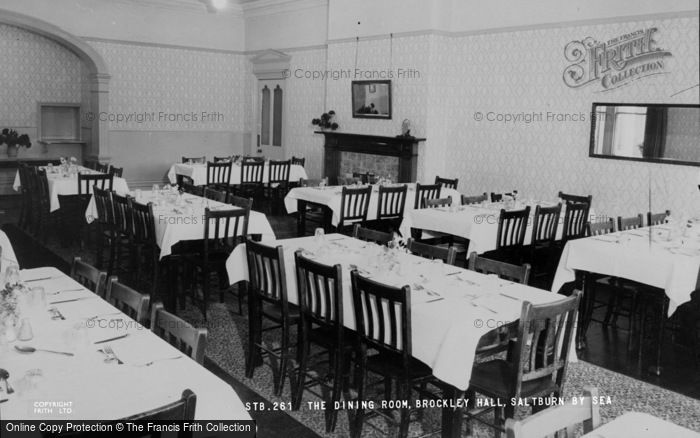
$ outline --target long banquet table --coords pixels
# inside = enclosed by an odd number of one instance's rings
[[[159,407],[179,399],[184,389],[191,389],[197,395],[196,420],[251,420],[243,404],[232,387],[164,341],[55,268],[39,268],[20,271],[23,281],[41,279],[45,280],[26,282],[27,286],[44,288],[54,315],[61,315],[64,319],[52,319],[49,312],[37,313],[31,318],[34,338],[27,342],[16,341],[0,346],[0,367],[9,371],[11,383],[16,391],[12,394],[0,393],[0,398],[10,399],[0,405],[3,420],[59,419],[100,420],[117,420]],[[30,354],[15,351],[17,344],[75,353],[71,356],[38,351]],[[48,412],[36,407],[36,400],[44,402],[70,403],[69,410]],[[108,344],[124,364],[105,362],[106,355],[100,350]],[[82,323],[88,336],[80,337],[73,327]],[[125,334],[124,338],[97,345],[93,343]],[[66,302],[50,304],[56,301]]]
[[[192,179],[194,184],[198,186],[207,184],[207,167],[206,163],[196,163],[192,164],[184,163],[175,163],[170,168],[168,174],[169,181],[173,184],[176,184],[178,175],[186,176]],[[297,181],[308,178],[307,174],[303,166],[297,165],[291,165],[289,181]],[[241,163],[232,163],[229,184],[236,184],[241,182]],[[266,161],[263,172],[263,182],[269,182],[269,162]]]
[[[0,248],[2,248],[2,252],[0,262],[0,272],[4,272],[4,267],[7,262],[18,264],[17,258],[13,249],[12,245],[7,236],[4,232],[0,230]]]
[[[64,174],[59,171],[59,167],[53,166],[52,171],[47,168],[47,176],[50,200],[50,212],[58,210],[60,206],[58,195],[73,195],[78,194],[78,178],[77,174]],[[126,180],[123,178],[114,176],[113,179],[113,190],[122,196],[128,194],[129,190]],[[18,191],[21,185],[19,171],[17,171],[13,185],[13,190]],[[80,173],[96,174],[100,173],[82,166],[77,166],[77,171]]]
[[[482,335],[494,329],[496,325],[515,321],[519,318],[524,300],[539,304],[558,301],[564,297],[544,290],[503,280],[453,266],[435,262],[406,253],[398,253],[394,271],[390,270],[381,258],[383,251],[380,246],[338,234],[329,234],[320,243],[313,237],[305,237],[263,242],[271,246],[282,245],[284,249],[288,300],[294,304],[298,304],[294,264],[294,252],[300,248],[326,265],[339,263],[343,266],[344,308],[344,324],[351,329],[355,327],[349,275],[353,264],[367,271],[379,272],[372,276],[375,280],[397,286],[412,285],[412,315],[413,355],[431,367],[435,376],[459,389],[465,390],[468,386],[477,345]],[[227,271],[231,284],[249,279],[244,245],[238,245],[227,261]],[[381,271],[374,271],[380,262],[383,267]]]
[[[479,254],[496,249],[499,217],[501,209],[511,210],[520,209],[530,206],[531,210],[530,215],[534,215],[536,205],[547,207],[555,206],[557,202],[534,200],[519,201],[508,208],[504,202],[485,202],[481,204],[466,205],[453,208],[439,208],[410,210],[406,212],[400,230],[403,236],[410,236],[411,228],[450,234],[456,236],[469,239],[469,252],[475,251]],[[563,229],[562,225],[566,208],[563,204],[560,220],[560,225],[557,230],[557,239],[561,239]],[[532,234],[532,220],[529,220],[525,240],[526,246],[531,242]],[[595,220],[595,212],[589,211],[589,220]]]
[[[655,438],[662,437],[685,438],[700,438],[700,434],[670,422],[645,413],[635,412],[628,412],[582,436],[581,438],[624,438],[628,437],[641,438]]]
[[[305,204],[313,204],[322,206],[330,211],[329,224],[335,226],[339,223],[341,210],[342,186],[327,186],[323,187],[301,187],[293,188],[287,195],[284,200],[286,209],[289,214],[299,211],[305,211]],[[378,202],[378,186],[373,184],[368,209],[368,220],[373,220],[377,218]],[[406,183],[408,187],[404,212],[405,216],[414,210],[416,183]],[[461,202],[461,194],[454,189],[442,188],[440,194],[441,198],[451,197],[453,203],[457,203]],[[410,234],[403,234],[410,237]]]
[[[135,200],[141,203],[154,202],[154,215],[156,240],[161,250],[160,258],[170,255],[174,246],[180,241],[204,239],[204,227],[205,207],[213,210],[236,209],[237,207],[191,194],[182,194],[182,204],[178,205],[168,202],[164,196],[156,195],[151,191],[139,192]],[[260,234],[264,240],[275,239],[275,234],[265,214],[251,209],[248,226],[248,234]],[[89,223],[99,216],[93,199],[86,212],[86,219]],[[131,194],[136,196],[137,192]]]

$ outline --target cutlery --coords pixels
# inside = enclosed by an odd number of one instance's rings
[[[104,362],[110,362],[115,361],[119,364],[123,364],[123,363],[116,355],[116,354],[113,349],[110,345],[107,345],[103,347],[102,351],[107,357]]]
[[[492,313],[497,314],[498,312],[488,307],[475,303],[472,301],[470,301],[470,304],[474,307],[481,308],[489,311]]]
[[[34,279],[24,280],[25,283],[32,282],[50,280],[50,279],[59,278],[57,277],[51,277],[51,276],[49,277],[38,278]]]
[[[70,289],[62,290],[50,293],[49,295],[57,295],[66,292],[74,292],[86,290],[83,288],[77,288],[75,289]]]
[[[29,346],[23,346],[15,345],[15,349],[20,352],[23,353],[33,353],[37,351],[41,351],[46,352],[63,355],[70,356],[74,356],[74,354],[69,352],[65,352],[43,349],[39,349]]]
[[[442,297],[441,297],[427,301],[426,302],[426,303],[430,303],[440,301],[445,299]]]
[[[128,336],[128,334],[129,333],[125,334],[102,340],[94,342],[94,344],[100,344],[117,340],[122,339]]]
[[[61,313],[59,310],[54,307],[53,308],[49,308],[48,310],[52,315],[51,314],[51,319],[54,320],[60,319],[61,320],[65,320],[65,318]]]
[[[120,312],[111,312],[113,313],[108,313],[96,315],[88,318],[87,317],[87,321],[91,321],[101,317],[115,315],[119,315],[122,313]]]
[[[58,304],[70,302],[73,302],[82,300],[96,298],[94,297],[81,297],[79,298],[70,299],[59,301],[50,302],[47,304],[55,305],[53,304]]]
[[[9,383],[9,379],[10,375],[8,371],[0,368],[0,382],[4,382],[5,386],[5,391],[7,395],[11,394],[15,391],[14,390]]]
[[[598,241],[610,243],[619,243],[615,240],[612,240],[600,238],[592,237],[591,239]]]
[[[454,272],[452,272],[445,275],[449,276],[456,275],[462,272],[463,271],[456,271]]]
[[[499,295],[506,297],[513,300],[520,301],[520,299],[516,297],[500,292]]]
[[[3,403],[8,401],[10,399],[4,398],[6,399],[0,399],[0,403]]]
[[[141,367],[146,366],[150,366],[157,362],[165,361],[169,360],[173,360],[178,359],[184,357],[181,355],[177,355],[179,356],[168,357],[166,358],[156,359],[146,363],[138,365],[137,366]]]

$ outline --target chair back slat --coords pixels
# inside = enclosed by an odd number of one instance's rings
[[[78,195],[84,195],[91,194],[93,186],[96,186],[101,189],[111,191],[113,190],[113,175],[109,174],[88,174],[80,173],[78,176]]]
[[[417,241],[409,237],[406,247],[408,251],[415,255],[432,260],[441,260],[445,263],[451,265],[455,265],[456,261],[457,251],[455,247],[443,247],[431,245]]]
[[[205,208],[204,237],[204,245],[205,263],[208,259],[210,254],[217,252],[223,252],[228,253],[232,252],[235,247],[244,240],[248,233],[248,225],[250,210],[239,208],[223,210],[212,210]]]
[[[514,373],[511,384],[517,397],[521,394],[523,384],[535,380],[550,377],[560,389],[563,385],[568,363],[568,356],[579,305],[580,291],[575,291],[570,297],[548,304],[534,305],[527,301],[523,303],[519,324],[518,341],[514,347],[513,356],[514,363],[519,364],[518,372]]]
[[[584,203],[575,203],[567,202],[565,209],[565,216],[563,224],[562,237],[563,242],[574,239],[577,239],[585,236],[586,227],[585,226],[589,219],[590,204]]]
[[[220,184],[227,185],[230,183],[231,168],[231,162],[207,162],[207,186],[218,185]]]
[[[146,321],[148,316],[148,309],[150,301],[150,295],[145,295],[119,282],[116,277],[110,277],[106,300],[116,308],[142,325],[146,325]]]
[[[284,313],[288,313],[288,309],[285,266],[282,246],[271,247],[255,242],[249,238],[246,241],[246,248],[248,260],[249,280],[251,291],[255,295],[265,301],[277,304],[281,306]]]
[[[165,310],[163,304],[159,302],[153,305],[151,311],[151,330],[157,335],[197,362],[203,365],[206,349],[207,339],[208,333],[207,329],[194,327],[180,318]]]
[[[536,206],[533,221],[533,231],[531,243],[533,245],[545,243],[551,243],[555,241],[560,220],[562,204],[558,203],[556,206],[548,207],[542,207],[539,205]]]
[[[241,165],[241,184],[255,185],[259,185],[263,184],[264,165],[265,165],[264,161],[248,160],[244,159]]]
[[[459,179],[457,178],[453,179],[443,178],[436,176],[435,180],[435,184],[438,184],[445,188],[447,188],[457,190],[458,183]]]
[[[153,211],[153,205],[150,201],[148,204],[142,204],[129,197],[128,200],[132,226],[131,233],[132,238],[135,243],[141,244],[156,245],[155,224],[155,219]]]
[[[530,208],[529,206],[521,210],[512,210],[508,211],[501,209],[498,226],[497,241],[497,249],[506,248],[515,248],[524,246],[525,235],[529,218]]]
[[[114,217],[115,229],[125,236],[131,236],[133,229],[133,225],[129,203],[129,197],[119,195],[116,193],[112,193],[112,204]]]
[[[530,264],[524,264],[520,266],[507,263],[478,256],[476,252],[471,252],[468,262],[468,269],[477,272],[487,275],[494,274],[500,278],[522,284],[527,284],[529,279],[531,268]]]
[[[356,330],[362,342],[369,347],[399,355],[407,363],[412,354],[411,337],[411,310],[410,287],[397,288],[379,283],[364,277],[355,270],[351,272],[353,300],[356,325]]]
[[[269,185],[278,184],[288,184],[291,166],[291,160],[281,161],[275,161],[271,160],[269,163],[269,174],[268,183]]]
[[[488,200],[488,195],[485,191],[482,195],[469,196],[465,195],[461,195],[461,201],[462,205],[467,205],[480,203],[484,202]]]
[[[341,227],[353,222],[363,222],[367,219],[369,204],[372,188],[371,186],[356,188],[352,188],[343,186],[341,196],[341,212],[338,226]]]
[[[103,298],[105,297],[107,282],[107,274],[104,272],[89,264],[82,261],[80,257],[75,257],[72,264],[70,277],[99,296]]]
[[[425,185],[418,183],[416,185],[416,195],[414,203],[414,209],[425,208],[425,199],[435,199],[440,198],[441,188],[441,184]]]
[[[395,187],[379,186],[378,193],[378,199],[377,220],[399,220],[403,218],[405,207],[407,192],[407,184]]]
[[[115,225],[114,215],[112,205],[112,191],[102,190],[97,187],[94,187],[93,192],[97,213],[97,222],[104,225],[113,226]]]

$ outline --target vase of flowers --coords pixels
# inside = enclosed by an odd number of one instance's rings
[[[19,134],[16,130],[5,128],[0,133],[0,145],[5,144],[7,145],[7,153],[8,157],[17,157],[18,153],[19,147],[24,147],[28,148],[32,146],[28,134]]]
[[[320,118],[312,119],[312,124],[317,126],[323,130],[329,129],[334,130],[338,129],[339,125],[333,121],[335,115],[335,111],[331,110],[326,113],[323,113]]]

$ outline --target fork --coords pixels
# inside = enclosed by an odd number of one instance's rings
[[[107,357],[104,362],[108,362],[117,361],[118,364],[123,364],[123,363],[116,355],[116,354],[111,346],[112,345],[105,345],[102,349],[103,353],[108,356]]]
[[[169,360],[173,360],[178,359],[183,357],[182,355],[178,355],[178,356],[169,357],[165,358],[156,359],[146,363],[138,365],[139,367],[146,366],[150,366],[157,362],[165,361]]]

